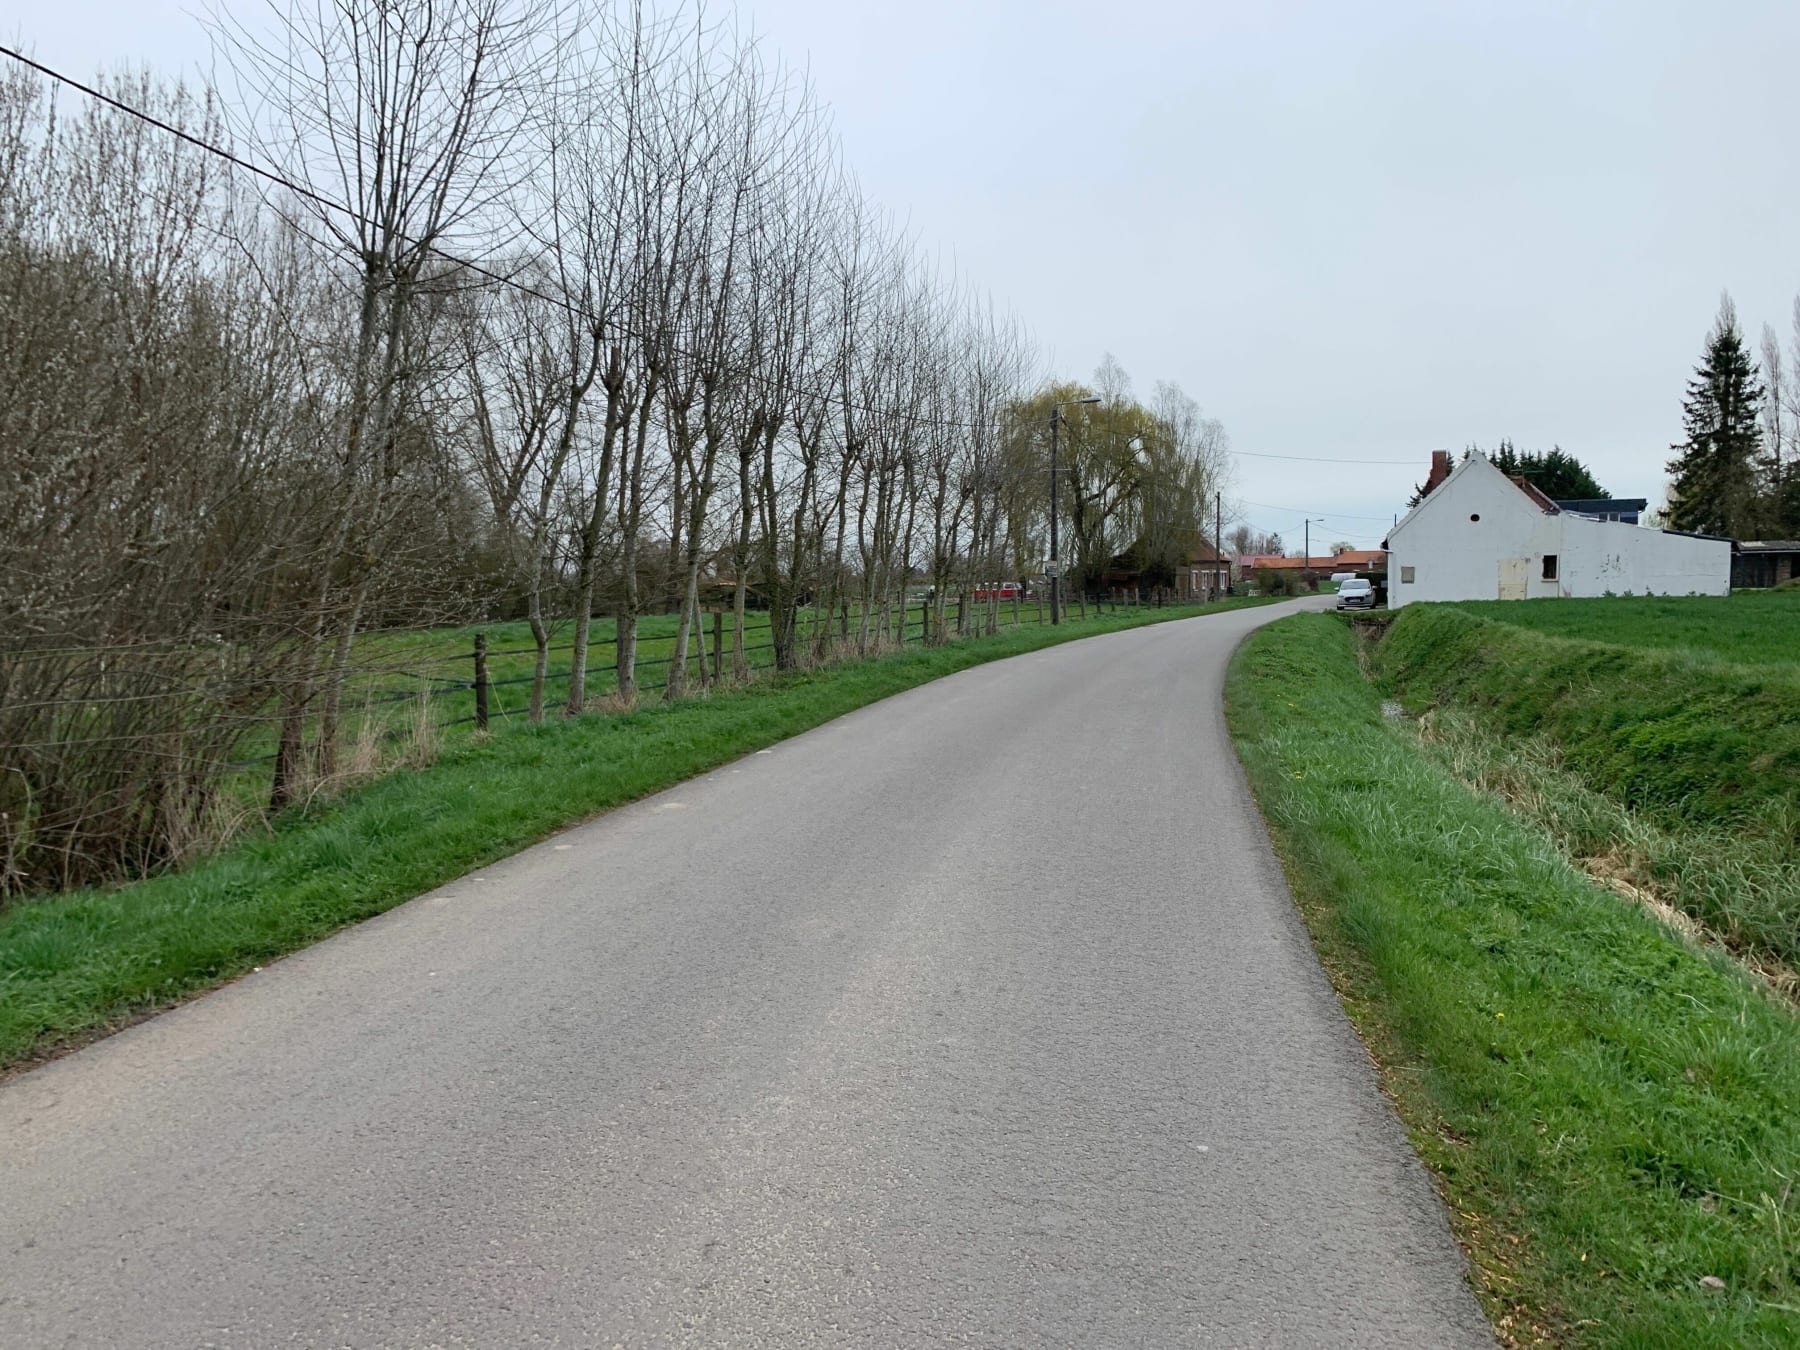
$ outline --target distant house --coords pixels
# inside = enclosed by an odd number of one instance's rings
[[[1390,608],[1419,600],[1513,599],[1621,594],[1726,594],[1731,586],[1731,541],[1654,529],[1565,510],[1524,479],[1509,479],[1482,455],[1473,452],[1441,476],[1435,461],[1427,495],[1394,527],[1387,540]]]
[[[1367,550],[1349,550],[1330,555],[1317,555],[1309,557],[1274,555],[1240,555],[1237,560],[1240,574],[1246,577],[1257,571],[1304,572],[1314,576],[1327,577],[1337,572],[1366,572],[1384,570],[1388,554],[1382,549]]]
[[[1212,545],[1202,544],[1189,550],[1176,568],[1176,593],[1183,599],[1214,598],[1228,591],[1232,583],[1232,568],[1230,558]]]
[[[1209,544],[1203,542],[1188,546],[1174,563],[1155,574],[1145,565],[1142,545],[1135,543],[1125,552],[1113,557],[1101,572],[1100,583],[1103,592],[1153,592],[1161,585],[1175,599],[1208,599],[1227,592],[1232,582],[1232,560]]]
[[[1734,544],[1731,568],[1731,585],[1735,588],[1769,588],[1800,578],[1800,541],[1739,541]]]

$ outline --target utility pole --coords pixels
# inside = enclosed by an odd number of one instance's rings
[[[1218,563],[1224,563],[1222,529],[1222,491],[1215,491],[1215,548],[1216,560],[1214,574],[1213,598],[1217,599],[1220,592],[1218,584]],[[1228,589],[1230,578],[1229,564],[1225,564],[1225,577]]]
[[[1051,459],[1050,484],[1050,619],[1052,625],[1059,625],[1061,615],[1061,579],[1059,563],[1059,537],[1058,480],[1060,471],[1058,461],[1058,436],[1061,407],[1079,404],[1097,404],[1102,400],[1097,396],[1054,403],[1050,415]]]
[[[1053,626],[1060,624],[1060,576],[1058,562],[1058,430],[1060,419],[1060,404],[1053,406],[1050,417],[1051,455],[1050,486],[1050,621]]]
[[[1305,554],[1303,558],[1302,576],[1303,584],[1310,582],[1311,563],[1310,544],[1310,524],[1315,522],[1313,518],[1307,518],[1305,522]],[[1327,522],[1321,517],[1317,522],[1323,524]]]

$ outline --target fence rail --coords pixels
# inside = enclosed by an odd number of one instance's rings
[[[225,801],[254,819],[289,780],[283,761],[283,700],[295,682],[271,660],[232,671],[229,664],[248,655],[220,645],[180,652],[136,644],[0,653],[0,894],[139,873],[185,856],[210,804]],[[288,714],[288,766],[300,745],[306,783],[379,772],[395,760],[384,744],[466,728],[482,732],[531,714],[531,701],[518,692],[537,681],[538,646],[518,644],[517,630],[379,630],[358,638],[357,661],[345,668],[330,752],[321,749],[326,713],[315,701],[297,726]],[[854,658],[865,640],[875,652],[939,640],[933,605],[913,602],[879,613],[802,611],[794,636],[796,652]],[[1043,598],[957,602],[945,598],[941,640],[1049,622]],[[722,608],[691,632],[685,675],[695,689],[731,683],[740,654]],[[670,619],[649,616],[639,630],[633,671],[637,691],[651,696],[667,689],[675,660]],[[584,706],[617,694],[617,635],[603,629],[586,645]],[[542,707],[566,705],[576,646],[568,641],[546,644]],[[740,657],[752,672],[773,667],[775,644],[762,611],[752,613]],[[1071,597],[1070,614],[1135,607],[1123,598]],[[459,643],[460,650],[430,649],[434,641]]]
[[[403,663],[355,663],[345,668],[344,729],[351,734],[371,710],[466,694],[474,695],[471,712],[433,722],[444,728],[517,716],[529,708],[500,705],[493,691],[535,683],[535,671],[495,677],[494,663],[536,662],[537,646],[491,647],[483,629],[467,651],[410,657]],[[17,701],[5,705],[10,713],[58,707],[93,710],[117,703],[144,703],[184,696],[201,702],[230,690],[194,686],[182,689],[106,697],[80,697]],[[687,676],[697,684],[726,680],[726,661],[735,662],[739,649],[724,641],[723,610],[712,610],[716,620],[705,648],[691,641],[687,659]],[[912,606],[870,623],[873,645],[886,648],[895,634],[899,645],[928,639],[932,623],[929,605]],[[617,690],[617,638],[607,635],[589,643],[585,672],[590,700]],[[811,617],[796,646],[816,648],[821,630],[839,630],[830,641],[838,648],[857,639],[862,615],[837,613]],[[999,601],[994,631],[1048,623],[1048,607],[1042,598]],[[950,637],[987,632],[988,601],[973,601],[959,621],[954,602],[947,602],[944,623]],[[0,743],[0,751],[118,742],[146,736],[140,732],[116,735],[72,736]],[[263,711],[211,713],[214,724],[275,728],[280,718],[273,706]],[[1068,598],[1069,608],[1092,606],[1098,612],[1134,608],[1145,602],[1093,594]],[[774,642],[747,644],[741,651],[752,670],[771,667]],[[419,689],[357,688],[357,681],[374,676],[418,679]],[[573,664],[544,672],[545,691],[563,696],[573,672]],[[673,654],[638,656],[633,672],[671,668],[676,658]],[[468,666],[470,679],[424,672],[418,667],[450,664]],[[387,630],[365,635],[372,641],[387,641],[436,630]],[[233,759],[230,767],[243,768],[275,761],[272,752]],[[636,686],[645,693],[667,689],[668,673],[660,679],[635,679]],[[114,648],[55,648],[55,655],[104,655]],[[574,643],[553,643],[542,649],[546,657],[574,652]],[[638,643],[652,647],[672,640],[668,635],[639,635]],[[259,682],[274,688],[282,682],[270,677]],[[137,643],[121,650],[140,650],[149,644]],[[27,659],[49,653],[18,653]],[[919,615],[894,621],[902,613]]]

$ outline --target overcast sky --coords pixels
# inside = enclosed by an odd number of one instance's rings
[[[738,11],[784,55],[809,66],[867,192],[1022,317],[1063,376],[1085,378],[1110,350],[1146,396],[1157,379],[1177,381],[1229,430],[1247,519],[1298,544],[1307,512],[1328,518],[1314,533],[1372,545],[1422,476],[1431,450],[1512,439],[1523,449],[1561,444],[1617,495],[1660,496],[1666,447],[1679,433],[1680,396],[1724,288],[1731,291],[1753,340],[1766,320],[1783,331],[1799,281],[1800,7],[1794,0],[1308,3],[1020,3],[1016,0],[744,0]],[[207,50],[189,0],[52,0],[0,25],[49,64],[83,75],[131,61],[191,74]]]

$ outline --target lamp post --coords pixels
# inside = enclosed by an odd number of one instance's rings
[[[1083,398],[1064,401],[1053,404],[1050,416],[1051,456],[1050,491],[1050,612],[1052,625],[1060,625],[1061,609],[1061,581],[1059,564],[1058,505],[1058,435],[1061,408],[1065,406],[1098,404],[1101,400],[1097,395]]]

